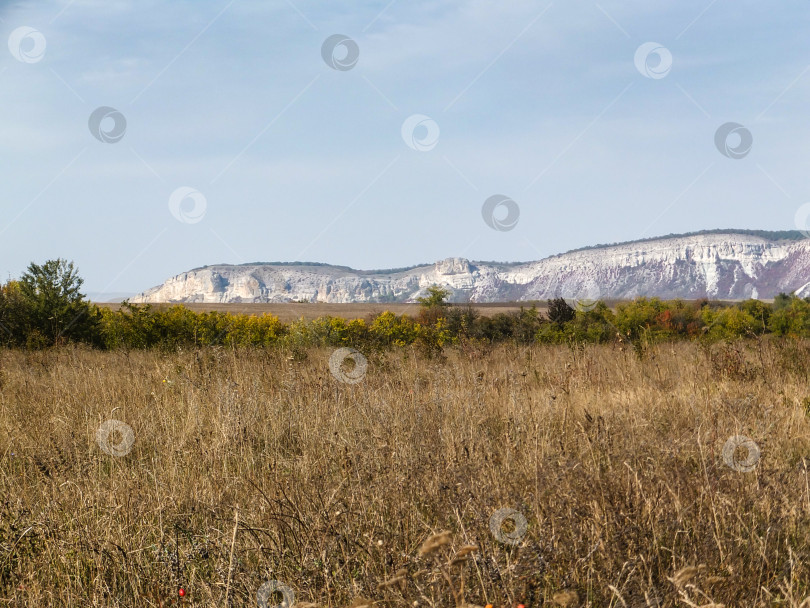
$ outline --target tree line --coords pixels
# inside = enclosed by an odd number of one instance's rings
[[[363,350],[399,347],[415,344],[433,354],[449,344],[514,342],[522,344],[541,343],[554,344],[627,343],[635,347],[672,340],[723,340],[769,336],[810,337],[810,300],[782,293],[770,304],[755,299],[737,303],[671,300],[640,297],[611,308],[601,301],[584,308],[560,298],[549,300],[543,313],[534,306],[490,316],[481,315],[474,307],[447,303],[449,292],[438,286],[429,287],[416,316],[398,315],[388,311],[362,319],[327,317],[283,323],[273,314],[256,315],[193,311],[183,305],[161,307],[123,303],[118,310],[100,307],[86,300],[80,289],[84,283],[73,263],[59,258],[40,265],[32,263],[19,279],[0,284],[0,346],[39,349],[77,342],[102,349],[213,346],[285,346],[298,349],[313,346],[349,346]]]

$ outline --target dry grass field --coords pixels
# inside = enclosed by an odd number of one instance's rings
[[[618,347],[460,347],[429,361],[410,349],[368,356],[368,367],[330,369],[331,350],[312,350],[294,357],[281,350],[97,351],[74,347],[41,352],[0,351],[0,606],[256,606],[260,587],[270,606],[294,600],[296,605],[393,607],[502,606],[623,607],[703,606],[808,608],[810,592],[810,343],[751,342],[712,346],[684,343],[650,348],[642,359]],[[727,442],[743,434],[760,452]],[[111,419],[127,424],[104,436],[105,423]]]

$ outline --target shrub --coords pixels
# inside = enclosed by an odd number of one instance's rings
[[[271,346],[277,344],[285,332],[285,327],[275,315],[265,313],[260,316],[244,315],[227,315],[228,326],[225,328],[226,336],[224,341],[225,345],[240,346]],[[219,321],[215,326],[219,328]]]
[[[575,310],[562,298],[561,298],[547,300],[548,309],[547,314],[548,320],[560,326],[575,318]]]
[[[771,332],[778,336],[786,336],[797,337],[810,335],[810,302],[795,296],[787,296],[781,294],[775,300],[768,322],[768,326]]]
[[[444,312],[447,331],[457,338],[468,338],[472,337],[476,321],[480,316],[478,312],[472,306],[468,305],[466,307],[454,306],[447,307]]]
[[[671,336],[671,330],[662,323],[671,319],[665,314],[666,309],[663,302],[657,298],[650,298],[640,297],[628,303],[622,303],[617,306],[616,321],[616,328],[633,343],[643,339],[649,341]]]
[[[617,332],[614,315],[603,302],[598,302],[592,310],[582,311],[573,311],[574,315],[565,323],[553,322],[542,325],[535,334],[538,342],[553,344],[605,343],[614,340]],[[565,312],[564,317],[569,315]]]
[[[514,324],[514,328],[512,333],[513,337],[518,343],[525,344],[529,344],[535,341],[536,334],[540,328],[547,321],[539,313],[535,305],[528,309],[521,307],[520,311],[512,315]]]
[[[474,337],[480,338],[492,343],[511,339],[514,333],[514,324],[511,317],[505,313],[498,313],[490,317],[483,316],[476,319],[474,326]]]
[[[442,351],[444,346],[452,341],[453,337],[446,328],[444,318],[439,318],[434,325],[425,325],[417,324],[415,325],[417,332],[415,342],[419,351],[429,359],[442,356]]]
[[[387,346],[393,345],[398,346],[403,346],[413,343],[419,335],[420,326],[416,323],[407,315],[398,316],[388,310],[374,317],[370,329],[372,337],[376,343]]]
[[[706,323],[706,331],[708,339],[732,339],[742,337],[751,337],[761,334],[765,328],[764,323],[742,308],[735,306],[729,306],[713,312],[709,307],[704,307],[704,319]]]

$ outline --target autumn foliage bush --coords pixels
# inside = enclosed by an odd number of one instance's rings
[[[643,297],[611,307],[600,301],[586,310],[575,310],[563,300],[550,301],[545,314],[533,306],[512,312],[483,316],[470,306],[451,305],[424,308],[416,317],[386,311],[361,320],[329,316],[283,323],[273,314],[254,315],[219,312],[196,312],[180,304],[168,307],[125,303],[118,309],[102,308],[88,303],[81,314],[93,321],[82,333],[63,333],[56,342],[25,321],[25,311],[15,304],[17,296],[13,285],[5,285],[0,292],[0,345],[36,348],[67,342],[81,342],[108,349],[170,348],[208,346],[305,348],[312,346],[350,347],[378,351],[417,343],[428,352],[437,352],[447,346],[468,342],[487,344],[510,343],[583,344],[626,343],[636,347],[680,340],[718,341],[769,336],[795,338],[810,337],[810,301],[793,296],[781,296],[772,304],[754,300],[731,304],[704,301],[690,302]]]

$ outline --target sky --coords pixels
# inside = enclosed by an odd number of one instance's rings
[[[0,92],[0,270],[3,280],[19,276],[30,263],[61,257],[74,261],[94,299],[140,292],[184,271],[209,264],[312,260],[362,269],[403,267],[453,257],[493,261],[529,261],[588,245],[713,228],[794,229],[798,211],[810,200],[810,39],[807,35],[810,4],[791,0],[776,4],[746,0],[552,0],[359,0],[349,3],[320,0],[67,0],[0,2]]]

